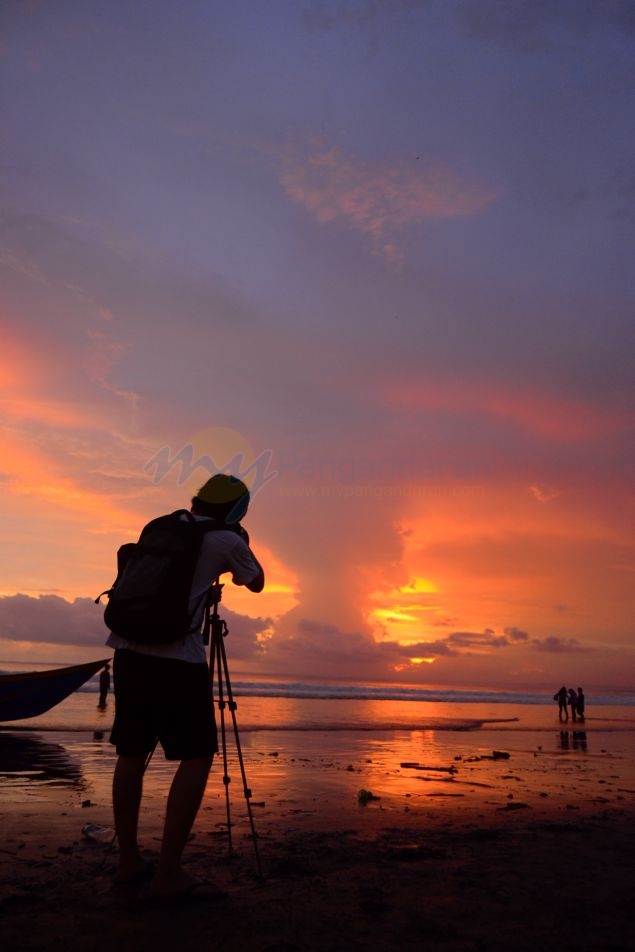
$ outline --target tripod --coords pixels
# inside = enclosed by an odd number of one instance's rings
[[[225,787],[225,796],[229,852],[232,852],[232,830],[229,789],[231,778],[228,773],[227,739],[225,717],[225,708],[228,707],[231,714],[234,737],[241,773],[243,789],[249,820],[259,879],[263,877],[251,804],[252,793],[247,782],[238,729],[236,714],[237,704],[233,697],[224,640],[228,633],[227,623],[218,614],[218,605],[221,599],[223,586],[218,579],[212,584],[206,610],[204,637],[204,643],[210,647],[209,668],[213,691],[216,678],[218,693],[218,706],[220,713],[222,754],[223,758],[223,783]]]

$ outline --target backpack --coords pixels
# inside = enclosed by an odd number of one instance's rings
[[[183,639],[190,631],[191,617],[189,602],[193,578],[204,536],[209,531],[235,528],[230,525],[216,523],[210,520],[198,521],[188,510],[179,510],[153,520],[144,527],[137,542],[122,544],[117,553],[117,576],[112,587],[94,600],[98,603],[103,595],[108,595],[109,600],[104,613],[105,624],[114,633],[132,642],[143,645],[165,644]]]

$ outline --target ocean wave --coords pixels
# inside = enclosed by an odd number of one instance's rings
[[[450,685],[436,686],[422,686],[410,684],[366,682],[309,681],[240,676],[232,680],[231,685],[236,696],[256,698],[345,701],[388,701],[431,702],[445,704],[480,704],[533,706],[554,704],[552,691],[498,689],[488,688],[458,688]],[[635,690],[594,690],[587,688],[587,703],[596,706],[612,706],[635,707]],[[77,692],[93,694],[99,690],[98,675],[85,683]],[[0,674],[25,669],[13,663],[10,668],[0,669]]]
[[[444,688],[422,688],[413,686],[322,683],[300,682],[266,682],[250,680],[231,682],[235,693],[247,697],[302,699],[313,700],[360,700],[429,702],[455,704],[477,704],[553,705],[553,695],[526,691],[502,691]],[[595,706],[606,705],[635,706],[635,693],[625,692],[613,694],[593,694],[592,699]]]

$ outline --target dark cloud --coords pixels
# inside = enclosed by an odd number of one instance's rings
[[[587,652],[593,650],[584,646],[575,638],[564,639],[554,636],[549,636],[542,639],[535,638],[531,640],[531,646],[536,650],[552,653],[578,653]]]
[[[452,648],[461,649],[485,649],[492,648],[507,647],[510,643],[509,639],[504,635],[497,636],[492,629],[485,629],[483,633],[465,632],[455,632],[449,635],[447,641]]]
[[[222,614],[228,626],[228,636],[226,640],[226,650],[228,657],[233,660],[249,661],[259,659],[262,655],[264,650],[261,638],[264,632],[268,630],[272,624],[272,619],[260,617],[253,618],[235,613],[224,607]]]
[[[490,628],[480,632],[458,631],[438,640],[404,645],[394,641],[377,642],[362,633],[344,631],[335,625],[304,618],[298,620],[292,637],[273,632],[273,619],[263,617],[249,618],[225,608],[222,612],[228,627],[226,647],[230,668],[233,662],[256,663],[261,670],[281,676],[306,677],[308,673],[325,679],[340,679],[345,671],[362,680],[393,679],[406,670],[410,677],[422,677],[428,666],[415,663],[411,659],[465,659],[469,665],[485,659],[502,648],[522,649],[528,642],[534,650],[555,654],[590,652],[578,640],[552,637],[530,639],[526,632],[510,626],[500,636]],[[71,646],[86,649],[104,646],[108,633],[103,621],[103,609],[90,598],[77,598],[72,602],[52,593],[35,597],[21,594],[0,597],[0,639],[22,643]]]
[[[372,639],[357,632],[346,632],[336,626],[309,619],[299,619],[294,627],[294,635],[286,637],[279,635],[267,643],[262,668],[269,673],[284,676],[304,677],[308,675],[330,679],[338,679],[353,673],[355,678],[363,680],[383,679],[394,676],[394,665],[403,665],[405,659],[412,655],[411,649],[391,643],[376,643]]]
[[[307,619],[303,619],[298,623],[295,637],[278,639],[272,642],[271,650],[280,661],[296,656],[302,659],[305,667],[308,661],[319,671],[323,665],[337,665],[345,660],[349,663],[352,657],[362,666],[377,659],[377,646],[375,642],[359,633],[344,633],[336,626]]]
[[[108,631],[103,620],[103,606],[98,606],[91,598],[77,598],[71,602],[57,595],[48,594],[34,597],[22,593],[11,596],[0,596],[0,639],[19,642],[68,645],[80,648],[103,646],[108,636]],[[227,654],[238,660],[250,660],[260,655],[262,650],[259,636],[271,626],[271,620],[267,618],[248,618],[225,609],[223,613],[228,627]]]
[[[528,633],[514,627],[504,628],[504,633],[498,636],[493,629],[486,628],[483,632],[465,632],[457,631],[453,632],[446,637],[433,642],[422,642],[405,646],[390,642],[383,643],[380,648],[386,647],[397,656],[403,658],[455,656],[469,657],[477,653],[482,654],[501,648],[514,647],[529,640]]]
[[[382,642],[378,647],[387,657],[389,656],[394,660],[399,660],[422,657],[430,658],[443,657],[456,657],[459,653],[455,647],[449,644],[448,641],[439,640],[434,642],[421,642],[412,644],[404,645],[394,642]]]
[[[108,634],[103,621],[103,610],[88,598],[76,598],[72,603],[59,596],[50,594],[33,597],[20,593],[15,595],[0,597],[0,637],[11,641],[68,645],[92,647],[103,645]]]
[[[308,619],[298,619],[293,635],[286,637],[277,636],[270,640],[261,656],[270,672],[284,675],[305,676],[308,669],[323,677],[340,678],[343,671],[354,671],[356,679],[393,678],[406,667],[411,673],[424,669],[411,659],[469,658],[482,657],[499,648],[516,647],[522,643],[524,633],[512,628],[516,635],[497,635],[491,628],[481,632],[456,632],[436,641],[401,644],[396,641],[375,641],[359,633],[346,632],[335,626]]]
[[[527,632],[522,630],[515,627],[505,627],[504,630],[504,634],[514,641],[526,641],[530,638]]]

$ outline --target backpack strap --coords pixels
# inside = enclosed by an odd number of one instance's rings
[[[117,552],[117,575],[115,580],[110,588],[100,593],[94,601],[95,604],[99,604],[102,597],[106,595],[110,596],[122,575],[126,565],[137,546],[137,543],[124,543],[119,548]]]

